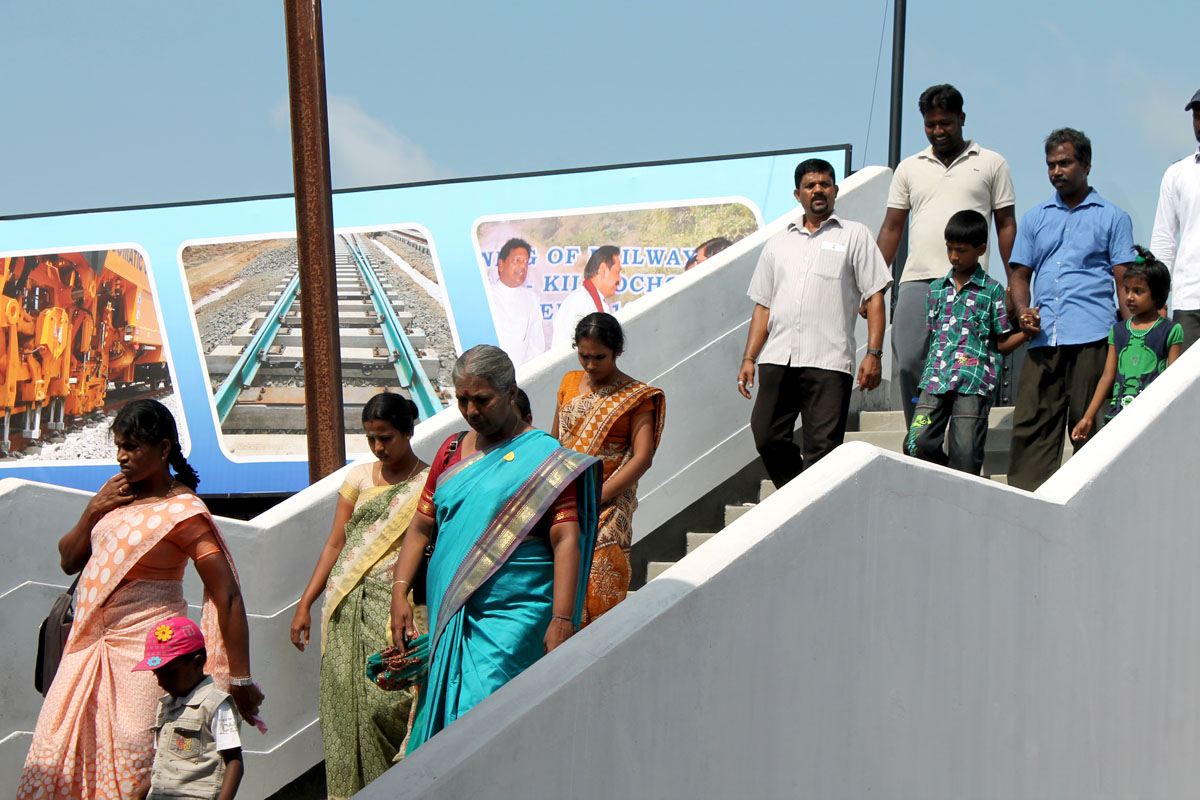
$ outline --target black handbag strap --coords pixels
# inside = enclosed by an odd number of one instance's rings
[[[450,442],[440,466],[440,470],[444,470],[463,441],[467,433],[465,430],[457,434]],[[432,555],[437,535],[437,527],[436,520],[425,550],[427,559]]]

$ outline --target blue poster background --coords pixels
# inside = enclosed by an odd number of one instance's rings
[[[833,163],[840,181],[848,164],[848,145],[686,162],[652,164],[336,192],[332,198],[336,228],[385,228],[415,223],[429,230],[462,347],[497,342],[471,234],[478,217],[502,214],[516,216],[554,210],[640,203],[671,203],[699,198],[741,196],[757,204],[766,223],[795,209],[793,171],[799,160],[817,156]],[[190,299],[179,260],[180,247],[188,240],[252,236],[259,238],[294,235],[295,201],[289,196],[139,208],[0,218],[0,247],[5,255],[50,250],[69,252],[134,244],[148,255],[177,389],[185,411],[192,446],[187,456],[202,476],[204,494],[297,491],[309,483],[306,460],[232,461],[220,450],[207,375],[193,326]],[[115,462],[73,463],[17,459],[0,463],[0,477],[19,477],[93,491],[114,473]]]

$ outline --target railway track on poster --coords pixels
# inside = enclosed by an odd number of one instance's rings
[[[379,260],[365,236],[340,234],[334,243],[343,393],[348,428],[358,428],[356,416],[369,396],[384,390],[400,392],[413,399],[423,420],[443,409],[446,393],[436,384],[440,365],[438,355],[427,348],[424,334],[387,278],[380,275]],[[297,267],[279,283],[249,320],[234,334],[232,344],[215,348],[207,357],[209,373],[215,379],[214,404],[223,433],[303,432],[304,428],[304,356],[302,346],[303,302]]]

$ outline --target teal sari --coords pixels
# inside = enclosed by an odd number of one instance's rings
[[[418,706],[407,750],[412,751],[543,656],[543,638],[552,616],[553,554],[546,538],[528,536],[540,519],[548,512],[565,488],[575,481],[580,531],[580,563],[573,623],[579,624],[593,556],[601,488],[601,461],[564,448],[544,431],[531,430],[488,451],[477,453],[439,474],[434,500],[438,533],[428,568],[427,590],[430,632],[430,669],[426,681],[418,687]]]

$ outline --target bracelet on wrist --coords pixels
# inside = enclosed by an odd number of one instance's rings
[[[410,582],[406,580],[402,579],[397,579],[392,582],[392,588],[399,584],[403,584],[411,586]]]
[[[254,682],[252,676],[230,676],[229,681],[230,686],[243,687],[247,687],[253,685]]]
[[[743,357],[742,362],[750,361],[751,362],[755,362],[756,359],[752,357]]]
[[[564,615],[556,615],[558,614],[552,616],[552,619],[561,620],[573,624],[573,620],[572,617]]]

